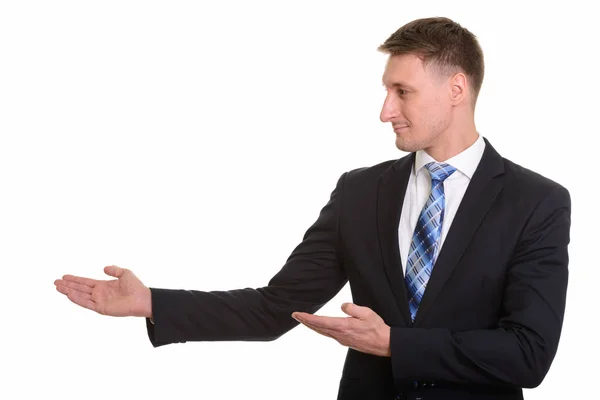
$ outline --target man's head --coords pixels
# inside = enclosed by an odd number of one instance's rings
[[[476,100],[482,84],[484,73],[483,53],[475,35],[448,18],[426,18],[413,21],[403,26],[394,33],[377,49],[390,56],[382,79],[387,93],[380,117],[383,122],[391,122],[397,137],[396,146],[403,151],[412,151],[448,146],[476,133],[474,125],[474,112]]]

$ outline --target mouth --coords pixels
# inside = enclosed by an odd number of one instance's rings
[[[397,125],[399,126],[394,126],[393,129],[395,133],[400,133],[407,129],[408,129],[408,125]]]

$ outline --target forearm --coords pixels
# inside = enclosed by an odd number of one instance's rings
[[[155,346],[171,343],[191,341],[269,341],[277,338],[298,324],[290,315],[296,311],[315,312],[336,294],[346,282],[345,276],[341,274],[331,281],[324,279],[323,283],[330,281],[329,285],[307,287],[298,283],[292,288],[289,283],[284,283],[284,273],[280,273],[270,282],[269,286],[257,289],[244,289],[206,292],[198,291],[161,289],[151,288],[154,324],[148,324],[150,339]]]
[[[294,320],[290,318],[291,311],[286,315],[285,307],[280,307],[268,302],[267,298],[259,291],[252,289],[243,289],[224,292],[212,292],[160,289],[152,288],[153,310],[154,327],[151,336],[152,343],[156,345],[179,342],[194,341],[273,340],[294,326]]]

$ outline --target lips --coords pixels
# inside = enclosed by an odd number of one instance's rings
[[[393,126],[394,132],[398,133],[404,129],[408,128],[408,125],[398,125],[398,126]]]

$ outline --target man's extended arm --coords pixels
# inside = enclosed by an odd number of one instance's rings
[[[339,258],[338,247],[339,211],[345,174],[340,177],[328,203],[323,207],[317,220],[306,232],[302,241],[294,250],[283,267],[270,281],[267,287],[256,289],[249,288],[225,291],[212,291],[176,290],[151,288],[152,298],[152,312],[154,324],[147,320],[148,334],[153,345],[158,346],[174,342],[243,340],[248,341],[266,341],[275,339],[298,324],[290,315],[295,311],[315,312],[340,291],[348,280]]]

